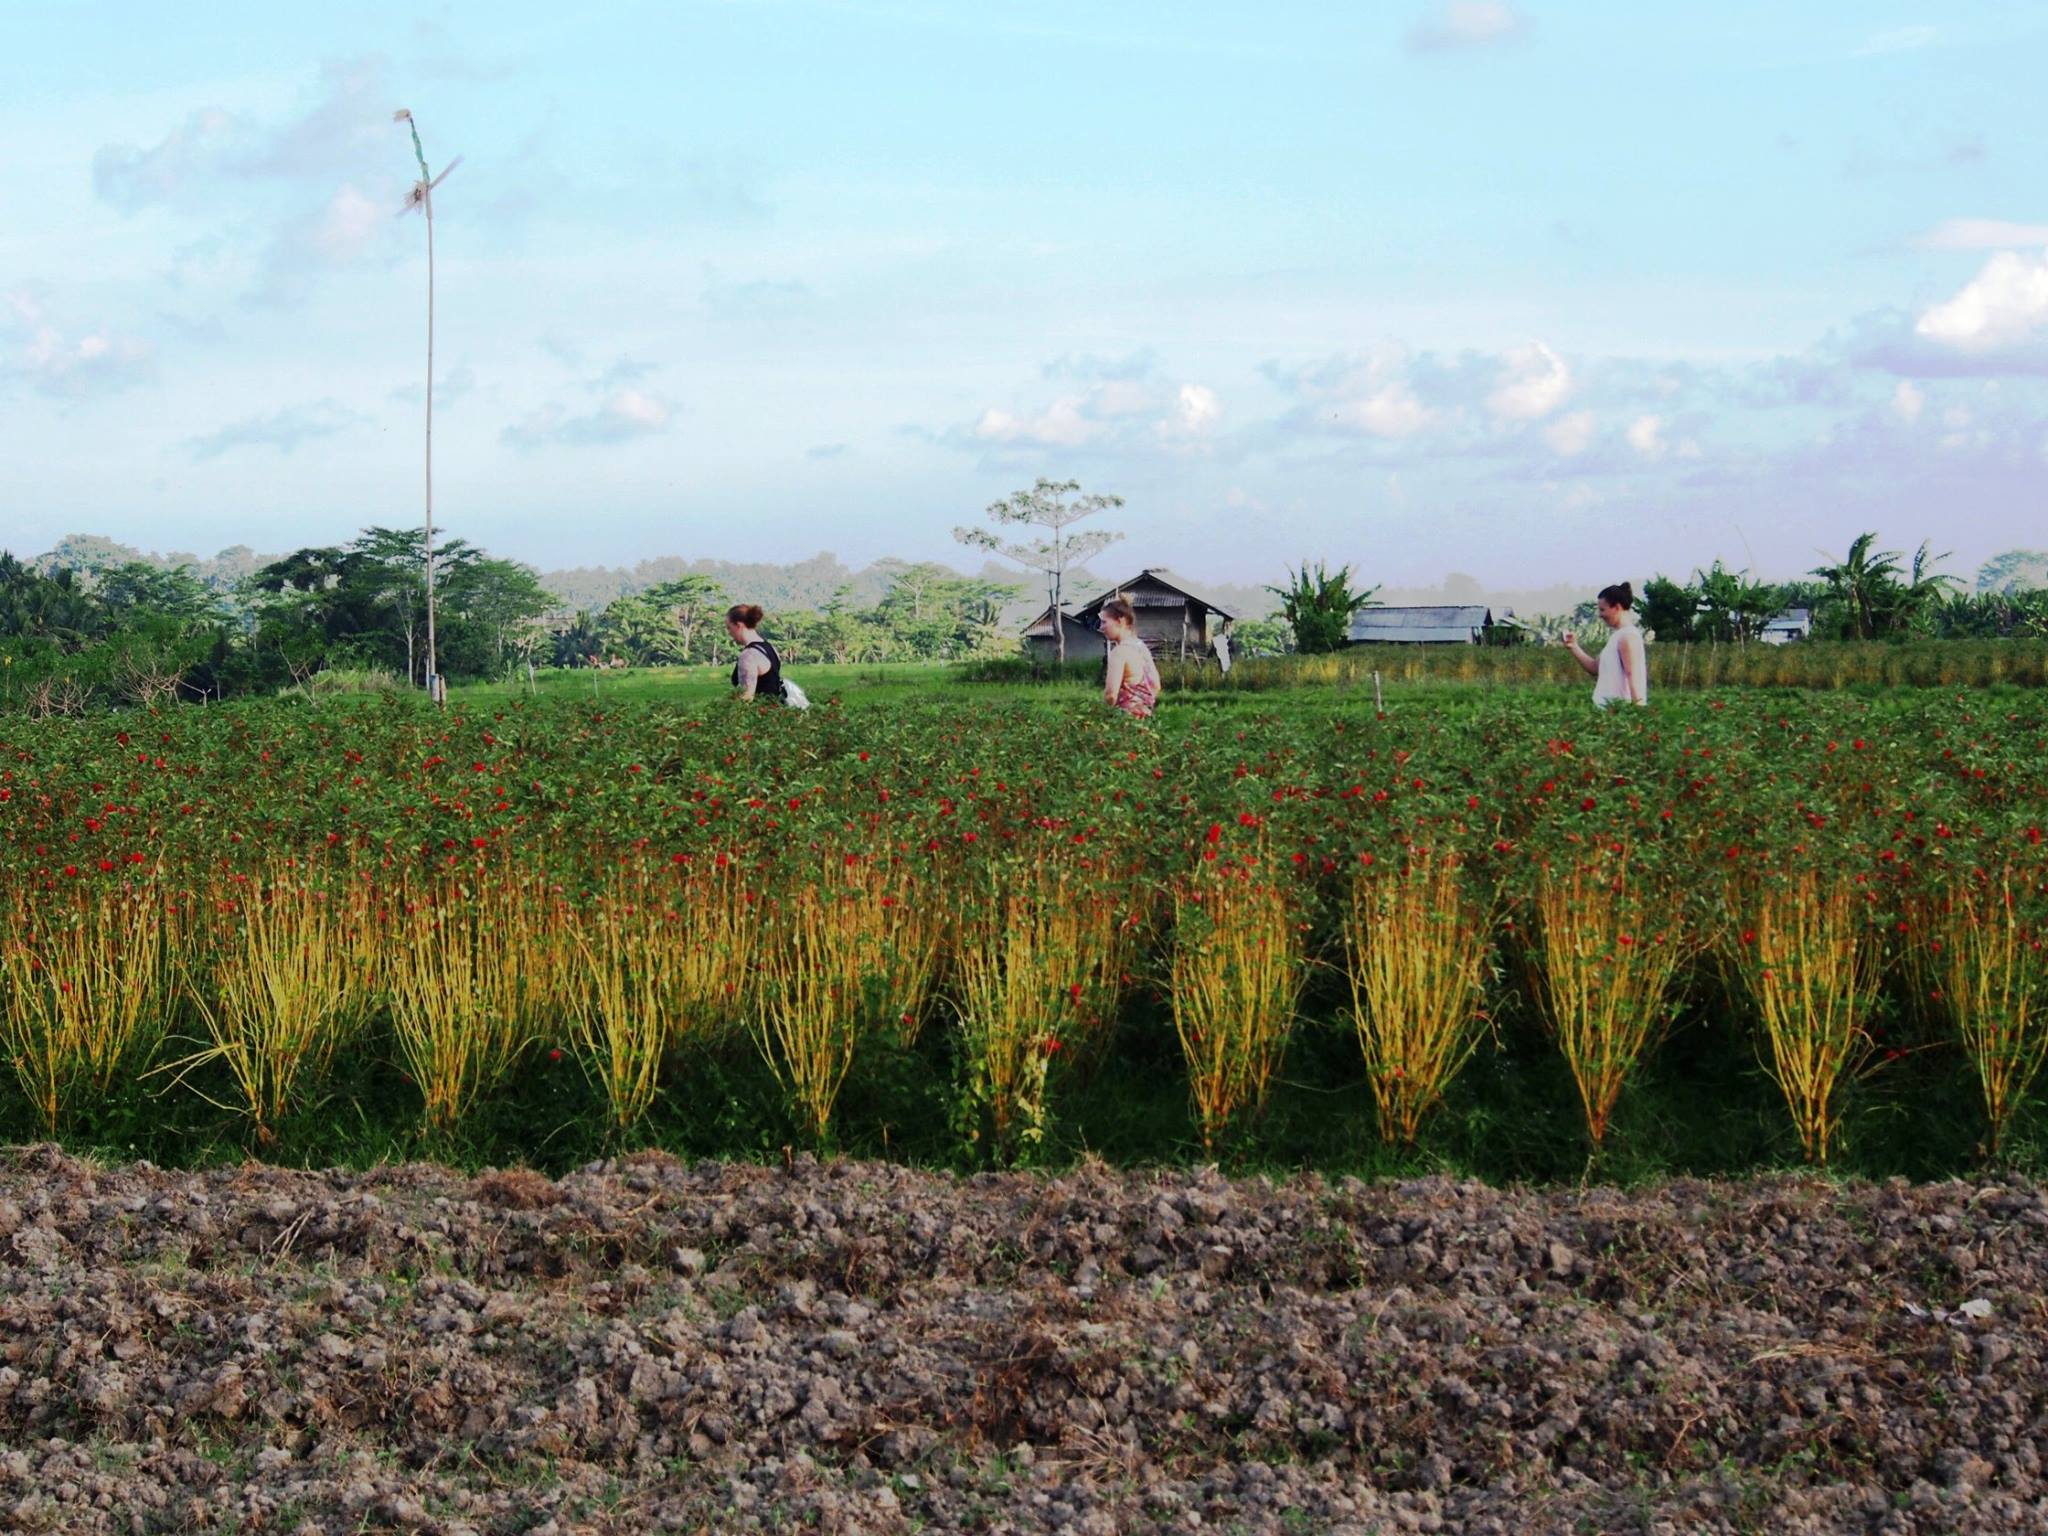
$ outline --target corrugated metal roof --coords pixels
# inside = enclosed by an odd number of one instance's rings
[[[1490,610],[1485,605],[1423,605],[1400,607],[1372,607],[1353,614],[1347,637],[1354,643],[1468,643],[1491,622]]]
[[[1051,638],[1054,632],[1051,620],[1052,611],[1050,607],[1040,612],[1022,632],[1025,638],[1039,637]],[[1064,616],[1066,625],[1069,631],[1097,637],[1098,633],[1092,625],[1070,613]]]
[[[1129,592],[1146,584],[1154,584],[1191,599],[1226,620],[1234,620],[1237,615],[1177,576],[1163,568],[1145,568],[1136,576],[1103,592],[1080,609],[1081,614],[1091,614],[1120,592]]]

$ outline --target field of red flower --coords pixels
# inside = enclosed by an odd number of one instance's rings
[[[2007,689],[1966,695],[1701,694],[1611,719],[1549,697],[1428,703],[1384,718],[1345,702],[1266,697],[1242,707],[1186,708],[1141,728],[1076,707],[925,701],[783,713],[554,702],[437,715],[399,704],[317,711],[293,704],[0,725],[0,1039],[14,1080],[9,1122],[55,1135],[130,1136],[136,1123],[230,1125],[269,1156],[289,1155],[309,1112],[328,1125],[394,1106],[435,1135],[509,1112],[540,1157],[548,1103],[606,1141],[662,1140],[663,1115],[695,1113],[703,1151],[889,1140],[874,1108],[894,1081],[967,1159],[1028,1160],[1058,1141],[1065,1105],[1177,1073],[1185,1117],[1160,1145],[1230,1152],[1257,1137],[1277,1083],[1362,1105],[1389,1147],[1426,1142],[1465,1073],[1517,1039],[1538,1044],[1583,1150],[1626,1138],[1631,1091],[1680,1025],[1767,1087],[1789,1153],[1825,1163],[1852,1131],[1862,1085],[1886,1076],[1910,1099],[1968,1087],[1984,1156],[2036,1145],[2035,1077],[2048,1044],[2048,703]],[[744,1082],[777,1101],[759,1112],[732,1102]]]

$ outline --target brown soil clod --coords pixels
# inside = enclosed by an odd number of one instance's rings
[[[647,1531],[1332,1532],[2011,1532],[2048,1530],[2048,1196],[2030,1183],[1842,1185],[1795,1177],[1643,1189],[1499,1190],[1466,1181],[1229,1180],[1213,1169],[955,1177],[802,1156],[760,1167],[636,1155],[553,1180],[516,1168],[471,1179],[435,1166],[305,1174],[252,1165],[203,1173],[92,1166],[46,1145],[0,1152],[0,1529],[61,1532]]]

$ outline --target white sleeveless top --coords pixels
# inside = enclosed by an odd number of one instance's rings
[[[1639,624],[1631,619],[1625,621],[1613,631],[1598,657],[1598,672],[1593,697],[1595,704],[1604,707],[1611,704],[1633,702],[1628,680],[1623,671],[1622,656],[1626,647],[1629,666],[1637,680],[1641,699],[1647,702],[1648,680],[1643,634]]]

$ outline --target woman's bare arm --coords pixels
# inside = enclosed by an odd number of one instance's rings
[[[1632,630],[1625,640],[1619,635],[1614,642],[1620,646],[1619,657],[1629,698],[1636,704],[1646,704],[1646,690],[1643,684],[1643,664],[1640,632]]]
[[[1588,674],[1598,678],[1598,662],[1596,657],[1583,649],[1576,635],[1568,631],[1565,636],[1565,643],[1569,652]]]
[[[1128,663],[1119,646],[1110,651],[1106,664],[1104,690],[1105,702],[1113,706],[1118,702]]]

